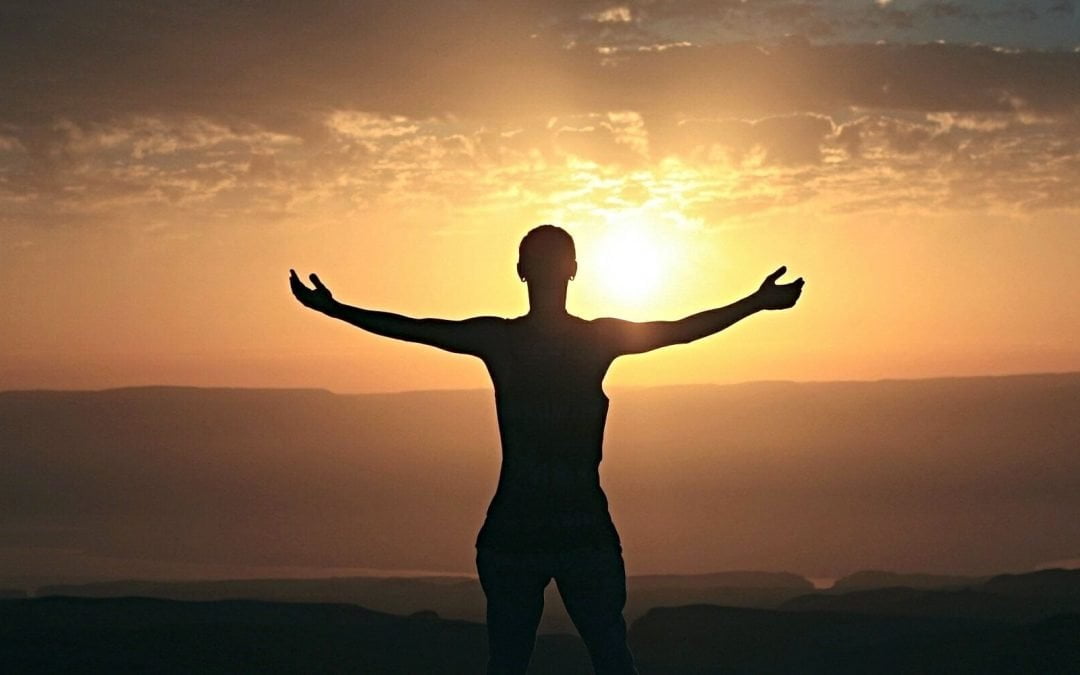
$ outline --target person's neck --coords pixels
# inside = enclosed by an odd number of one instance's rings
[[[561,318],[567,316],[566,303],[567,288],[565,284],[553,287],[535,287],[530,285],[528,289],[529,297],[529,309],[528,316],[537,318],[548,319]]]

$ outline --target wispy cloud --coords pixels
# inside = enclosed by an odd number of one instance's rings
[[[150,205],[160,220],[224,222],[237,217],[278,218],[328,208],[352,210],[424,200],[445,209],[497,208],[500,203],[558,205],[569,195],[604,200],[634,193],[643,202],[678,178],[686,187],[673,206],[699,214],[766,213],[812,202],[826,209],[991,208],[1012,211],[1080,207],[1080,53],[956,44],[814,44],[804,39],[702,46],[680,28],[687,17],[736,25],[901,21],[882,12],[906,12],[909,21],[1035,21],[1076,15],[1071,3],[1035,3],[1033,19],[1023,19],[1013,5],[976,6],[958,2],[891,3],[687,2],[557,3],[496,6],[448,3],[419,13],[419,5],[325,4],[312,11],[256,11],[246,6],[151,9],[122,3],[108,6],[15,4],[4,10],[0,112],[0,225],[142,221]]]

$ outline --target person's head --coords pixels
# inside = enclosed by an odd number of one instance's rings
[[[517,265],[518,276],[525,282],[546,285],[564,283],[576,275],[577,267],[575,247],[572,237],[562,228],[545,223],[529,231],[522,240],[519,247],[519,259]]]

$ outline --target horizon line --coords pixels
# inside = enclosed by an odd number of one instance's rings
[[[117,391],[163,389],[180,390],[299,392],[317,392],[340,396],[389,396],[415,394],[442,393],[491,392],[491,387],[411,389],[376,391],[338,391],[323,387],[219,385],[173,384],[138,384],[96,388],[38,388],[0,389],[0,394],[23,393],[100,393]],[[993,373],[970,375],[939,375],[924,377],[887,377],[868,379],[849,378],[832,380],[818,379],[804,380],[782,379],[743,380],[735,382],[696,382],[647,385],[613,385],[612,390],[633,391],[684,388],[713,388],[755,385],[851,384],[869,384],[893,382],[921,382],[949,380],[996,379],[1044,377],[1062,377],[1080,375],[1080,370],[1061,371],[1042,371],[1007,373]]]

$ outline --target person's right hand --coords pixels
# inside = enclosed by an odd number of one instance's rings
[[[326,312],[336,304],[329,289],[323,284],[315,273],[308,275],[315,288],[308,288],[299,278],[294,270],[290,268],[290,287],[293,294],[301,304],[317,311]]]
[[[776,280],[786,272],[786,266],[782,266],[771,274],[767,276],[755,295],[762,309],[786,309],[794,306],[801,294],[804,282],[801,277],[790,283],[777,285]]]

